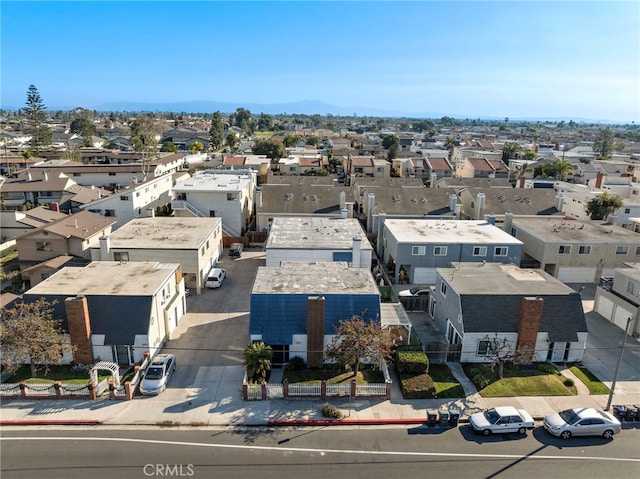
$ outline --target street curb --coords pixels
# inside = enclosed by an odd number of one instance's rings
[[[268,420],[267,426],[319,426],[362,425],[391,425],[414,424],[426,424],[426,418],[400,418],[398,419],[296,419]]]
[[[96,419],[64,420],[66,419],[25,419],[23,420],[0,420],[0,426],[12,426],[21,425],[25,426],[46,425],[95,425],[100,424],[100,420]]]

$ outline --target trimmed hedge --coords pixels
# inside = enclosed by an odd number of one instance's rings
[[[429,361],[427,356],[422,350],[416,351],[404,350],[398,349],[396,353],[396,364],[399,374],[424,374],[428,373],[429,365]]]
[[[404,400],[405,399],[430,399],[436,397],[436,390],[435,385],[432,379],[429,375],[425,374],[411,375],[413,374],[400,374],[400,384]]]

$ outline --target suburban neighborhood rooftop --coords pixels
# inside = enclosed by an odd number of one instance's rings
[[[166,264],[154,262],[127,262],[95,261],[84,267],[68,267],[61,270],[29,290],[29,295],[102,295],[125,296],[146,296],[153,295],[167,279],[174,269],[179,268],[179,264]]]
[[[360,248],[364,250],[372,248],[358,220],[354,218],[338,218],[316,217],[278,217],[274,218],[265,248],[290,248],[335,249],[351,249],[355,238],[359,238],[361,242]]]
[[[361,294],[374,295],[379,295],[378,287],[372,275],[367,269],[355,268],[350,268],[346,262],[321,262],[315,263],[293,262],[285,262],[279,267],[259,267],[253,285],[252,294],[342,294],[357,295]]]
[[[390,233],[401,242],[423,243],[427,242],[432,243],[479,243],[522,244],[520,240],[516,239],[499,228],[485,221],[479,221],[469,220],[465,221],[453,220],[440,220],[434,219],[430,220],[406,219],[385,219],[385,225]]]

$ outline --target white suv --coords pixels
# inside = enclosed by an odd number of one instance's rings
[[[160,354],[153,359],[151,363],[144,372],[143,378],[140,384],[140,392],[144,395],[154,395],[158,394],[166,389],[168,381],[170,377],[176,369],[176,359],[174,354]]]

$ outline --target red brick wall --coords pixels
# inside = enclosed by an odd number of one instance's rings
[[[93,351],[91,343],[91,330],[87,299],[83,296],[71,298],[65,299],[65,306],[71,343],[75,348],[73,355],[74,361],[81,364],[90,364],[94,362]]]
[[[309,297],[307,307],[307,363],[309,367],[321,367],[323,363],[324,337],[324,321],[325,297]]]
[[[540,329],[542,313],[544,302],[543,298],[535,297],[524,297],[521,308],[518,334],[517,347],[517,351],[534,351],[538,333]]]

